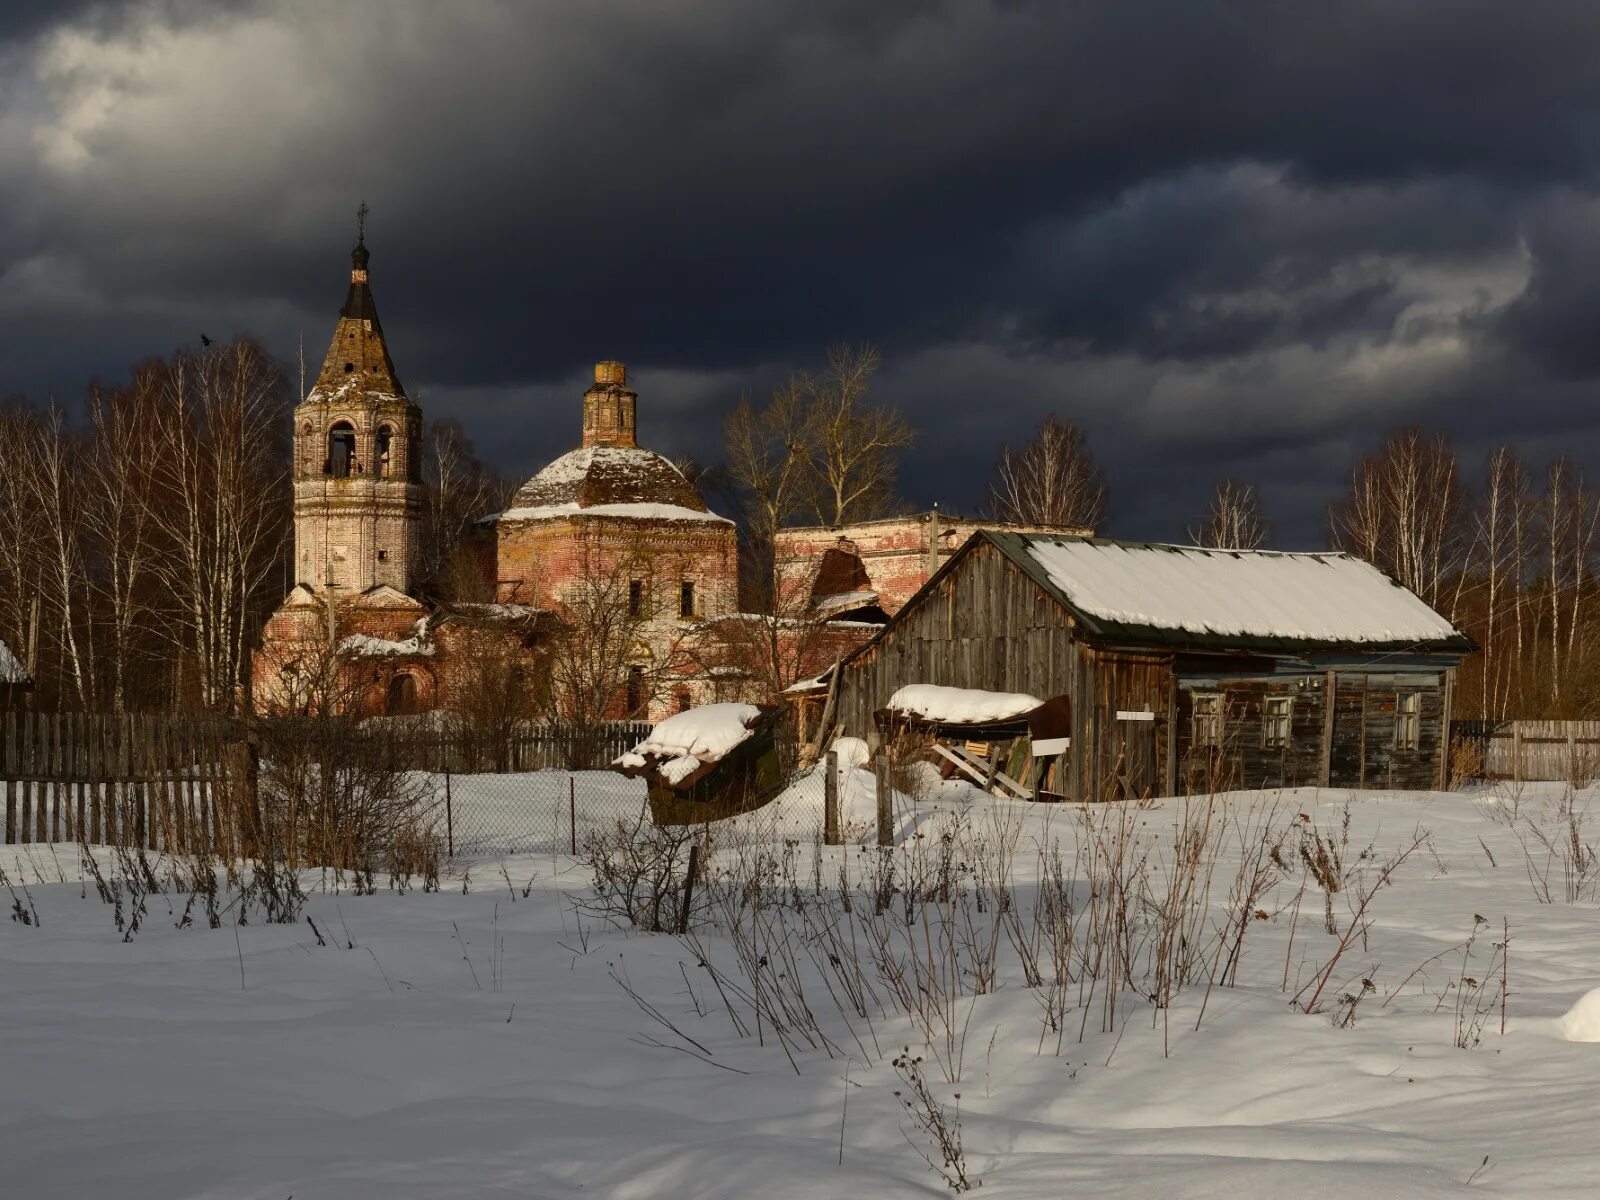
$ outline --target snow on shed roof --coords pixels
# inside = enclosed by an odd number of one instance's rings
[[[637,770],[645,768],[654,762],[654,768],[671,786],[681,783],[704,765],[717,762],[753,735],[752,725],[763,713],[756,705],[737,703],[712,703],[671,715],[656,725],[648,737],[633,749],[614,760],[613,767]]]
[[[1014,720],[1040,707],[1043,701],[1028,694],[995,692],[927,684],[913,684],[900,687],[890,698],[886,706],[891,711],[943,724],[975,724]]]
[[[1443,617],[1369,563],[1345,554],[1218,550],[1180,546],[1029,535],[999,535],[996,542],[1094,624],[1168,632],[1206,638],[1328,645],[1439,645],[1466,648],[1466,639]]]

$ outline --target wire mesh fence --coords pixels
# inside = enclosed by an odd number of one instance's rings
[[[575,772],[545,770],[521,773],[431,773],[419,776],[433,828],[445,836],[449,854],[458,858],[510,856],[533,854],[577,854],[588,835],[612,829],[620,822],[630,825],[650,819],[644,784],[601,769]]]

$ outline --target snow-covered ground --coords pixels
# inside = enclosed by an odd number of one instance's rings
[[[697,937],[717,976],[676,936],[620,931],[576,909],[589,874],[563,855],[463,858],[437,893],[385,889],[364,896],[319,875],[297,924],[198,920],[178,929],[188,896],[152,894],[139,929],[127,941],[70,847],[4,847],[0,861],[30,922],[0,921],[0,1188],[5,1197],[227,1198],[696,1197],[938,1196],[948,1191],[915,1151],[925,1137],[895,1095],[908,1090],[890,1060],[911,1045],[936,1102],[958,1117],[967,1173],[986,1196],[1395,1197],[1593,1195],[1600,1123],[1600,1046],[1566,1038],[1600,1033],[1600,1012],[1563,1017],[1600,979],[1600,914],[1592,874],[1569,880],[1563,835],[1559,787],[1457,794],[1298,792],[1223,796],[1211,818],[1214,841],[1199,977],[1158,1008],[1144,966],[1161,921],[1149,907],[1129,918],[1141,935],[1113,998],[1069,985],[1052,1033],[1048,987],[1027,987],[1014,943],[999,936],[994,983],[973,999],[970,979],[955,980],[954,1033],[925,1045],[931,1022],[906,1015],[863,950],[861,968],[884,999],[858,1018],[799,954],[821,1040],[813,1049],[789,1019],[788,1050],[736,995],[725,1004],[714,983],[744,984],[728,934],[701,924]],[[1009,843],[1010,903],[1030,912],[1050,888],[1055,847],[1074,901],[1089,913],[1080,845],[1122,836],[1159,886],[1172,879],[1174,829],[1199,827],[1204,810],[1169,799],[1140,810],[1028,806],[945,785],[901,806],[897,870],[936,883],[943,854],[958,888],[977,895],[987,847]],[[767,931],[815,929],[842,867],[863,888],[879,852],[859,844],[831,850],[812,868],[821,792],[815,781],[723,831],[721,863],[764,838],[786,905],[763,911]],[[1238,866],[1254,854],[1250,829],[1283,836],[1268,888],[1251,901],[1236,981],[1208,960],[1211,945],[1231,946]],[[897,894],[882,919],[912,946],[947,915],[965,913],[977,950],[1000,927],[994,909],[919,900],[908,926]],[[1300,850],[1318,838],[1341,861],[1331,911]],[[1348,944],[1313,1014],[1290,1004],[1345,940]],[[870,778],[858,771],[844,792],[858,838],[871,812]],[[1421,830],[1429,837],[1372,896],[1363,927],[1351,910]],[[765,987],[784,993],[783,944],[771,942]],[[946,1079],[952,1049],[962,1060],[957,1084]]]

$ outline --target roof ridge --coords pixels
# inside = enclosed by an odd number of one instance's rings
[[[1282,550],[1270,548],[1249,548],[1211,547],[1188,544],[1054,533],[1042,533],[1019,530],[995,529],[992,534],[1010,536],[1029,543],[1083,543],[1127,549],[1160,550],[1208,555],[1314,558],[1334,558],[1365,562],[1357,556],[1341,550]]]

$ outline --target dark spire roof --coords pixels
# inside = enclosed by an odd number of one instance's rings
[[[363,243],[366,208],[364,204],[358,212],[358,239],[351,256],[352,266],[349,289],[315,389],[328,394],[355,391],[402,397],[404,393],[389,354],[368,280],[369,252]]]

